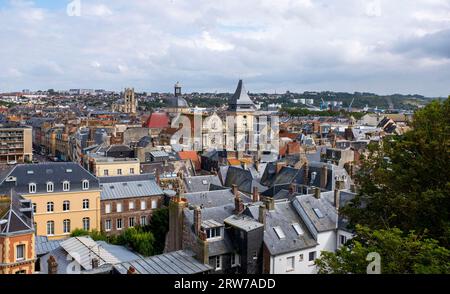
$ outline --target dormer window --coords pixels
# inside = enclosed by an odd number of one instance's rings
[[[29,193],[33,194],[36,193],[36,184],[34,183],[30,183],[29,186]]]
[[[64,181],[63,184],[63,191],[70,191],[70,182],[68,181]]]
[[[89,188],[89,181],[87,180],[83,180],[82,183],[82,189],[84,190],[88,190]]]
[[[47,192],[54,192],[54,186],[53,182],[47,182]]]
[[[217,228],[212,228],[206,229],[206,231],[207,239],[220,238],[221,236],[221,231],[222,233],[221,227],[215,227]]]

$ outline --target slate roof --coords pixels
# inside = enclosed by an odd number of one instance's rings
[[[138,274],[197,274],[207,272],[213,269],[211,266],[200,262],[194,258],[194,253],[187,250],[179,250],[181,251],[176,251],[146,258],[114,265],[115,271],[121,274],[126,274],[128,270],[131,266],[135,268]]]
[[[11,189],[8,194],[0,198],[1,203],[0,212],[0,235],[8,235],[17,233],[32,232],[34,231],[34,227],[32,218],[32,214],[31,201],[24,198]]]
[[[273,257],[274,256],[313,247],[318,244],[297,212],[292,206],[290,201],[283,200],[275,202],[275,209],[271,211],[266,211],[266,228],[264,234],[264,242]],[[250,206],[249,210],[252,216],[257,219],[259,218],[259,206]],[[274,229],[277,226],[284,234],[284,238],[280,239]],[[303,235],[298,235],[292,224],[298,224],[302,231]]]
[[[141,197],[163,195],[163,191],[157,184],[155,180],[143,180],[141,181],[134,180],[130,181],[116,182],[109,183],[105,183],[100,185],[102,189],[101,194],[101,200],[124,199],[124,198]]]
[[[232,215],[224,220],[224,223],[243,230],[247,232],[252,231],[263,226],[264,225],[253,218],[243,214],[241,215]]]
[[[53,162],[51,163],[42,163],[30,165],[28,164],[20,164],[15,166],[0,182],[0,190],[3,191],[6,189],[14,188],[17,193],[24,195],[29,194],[29,183],[36,183],[36,194],[47,194],[47,182],[54,182],[54,193],[63,192],[63,181],[70,181],[70,192],[82,191],[82,180],[89,180],[89,190],[99,190],[99,182],[97,178],[78,164],[69,162]],[[9,177],[14,177],[16,181],[8,181]]]
[[[177,173],[181,171],[185,176],[195,176],[195,168],[193,164],[190,160],[176,160],[174,161],[168,161],[166,166],[164,162],[141,163],[141,172],[146,173],[150,173],[155,174],[157,171],[161,177],[165,177],[167,175],[177,175]]]
[[[208,208],[222,206],[228,204],[234,204],[234,195],[230,189],[218,190],[200,192],[188,193],[183,194],[183,198],[186,198],[189,205],[192,206],[201,206],[205,208]],[[240,196],[244,203],[248,203],[252,202],[252,199],[244,194],[239,192]]]
[[[211,185],[221,186],[222,185],[218,176],[214,175],[206,175],[204,176],[200,176],[188,177],[184,178],[184,183],[186,192],[190,193],[192,192],[196,192],[209,191]]]
[[[35,244],[36,254],[38,256],[44,255],[50,252],[59,248],[60,244],[63,240],[50,240],[45,236],[36,236],[35,240]]]
[[[145,173],[137,175],[120,176],[116,176],[100,177],[98,178],[100,183],[100,184],[111,183],[121,182],[136,181],[146,181],[155,180],[155,175],[153,174],[148,173]]]
[[[229,166],[227,170],[224,186],[230,187],[234,184],[238,186],[239,191],[250,194],[253,192],[253,187],[257,187],[259,192],[265,191],[268,188],[259,183],[259,180],[253,178],[252,172],[249,170],[243,169],[240,167]]]

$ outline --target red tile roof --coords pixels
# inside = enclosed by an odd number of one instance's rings
[[[200,158],[197,153],[196,151],[181,151],[177,153],[181,160],[191,160],[194,165],[197,171],[201,169],[201,163]]]
[[[162,112],[154,112],[156,113],[152,113],[147,120],[144,125],[144,127],[151,128],[168,128],[169,126],[169,119],[166,113]]]

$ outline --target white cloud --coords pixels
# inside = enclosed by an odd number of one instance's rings
[[[180,80],[190,91],[232,91],[239,76],[248,79],[247,88],[252,91],[317,90],[391,92],[417,93],[429,95],[447,95],[450,76],[447,60],[445,34],[440,33],[450,29],[450,2],[445,0],[345,0],[337,1],[315,0],[232,0],[222,1],[200,0],[138,0],[134,1],[116,0],[82,0],[81,17],[68,17],[64,9],[49,9],[27,1],[15,0],[0,8],[0,37],[2,41],[0,48],[0,63],[4,69],[16,69],[16,78],[11,71],[3,70],[1,86],[10,91],[25,88],[66,88],[79,87],[119,89],[126,85],[149,91],[168,91],[175,80]],[[434,42],[433,46],[424,44]]]

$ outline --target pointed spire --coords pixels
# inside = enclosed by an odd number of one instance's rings
[[[235,111],[242,110],[254,110],[255,106],[253,102],[248,95],[242,80],[239,80],[239,82],[236,90],[233,96],[230,98],[229,103],[229,110]]]

